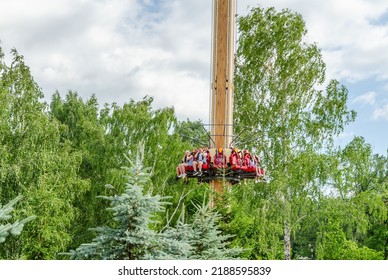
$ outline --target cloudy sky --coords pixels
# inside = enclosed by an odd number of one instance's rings
[[[177,115],[182,121],[188,118],[195,120],[200,119],[207,123],[209,114],[211,31],[212,0],[206,0],[32,0],[0,0],[0,42],[8,60],[10,56],[9,51],[14,47],[23,55],[37,83],[41,86],[48,102],[55,89],[64,95],[70,90],[77,91],[84,99],[96,94],[100,104],[116,102],[121,105],[130,99],[139,100],[146,95],[154,96],[156,107],[174,106]],[[357,135],[363,136],[376,152],[385,155],[388,147],[388,0],[237,0],[237,14],[244,15],[253,7],[260,6],[265,7],[274,6],[279,10],[287,8],[301,13],[306,22],[309,42],[316,42],[321,49],[327,66],[327,78],[337,78],[349,89],[349,107],[357,111],[358,115],[356,122],[348,127],[338,141],[344,144]]]

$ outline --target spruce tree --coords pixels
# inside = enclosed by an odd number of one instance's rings
[[[5,222],[12,218],[11,213],[12,212],[14,208],[12,207],[23,197],[19,195],[15,198],[5,205],[3,207],[0,203],[0,243],[6,242],[5,241],[7,236],[12,235],[16,236],[20,234],[25,224],[25,223],[32,220],[36,217],[32,216],[21,220],[18,220],[12,223],[9,223],[3,224],[4,220]]]
[[[211,209],[210,205],[204,201],[203,205],[196,205],[197,210],[194,216],[194,219],[191,225],[193,235],[191,238],[190,243],[193,248],[193,252],[190,259],[210,259],[217,260],[236,259],[244,250],[240,248],[228,248],[232,235],[223,235],[219,225],[221,215],[213,209]]]
[[[112,213],[113,221],[108,225],[92,229],[98,234],[91,243],[83,244],[76,249],[64,254],[74,259],[134,260],[149,259],[158,259],[162,260],[173,259],[231,259],[240,253],[241,249],[228,249],[229,242],[227,241],[231,236],[223,235],[218,226],[220,215],[212,210],[205,203],[201,206],[197,206],[197,211],[192,221],[186,223],[183,214],[175,227],[168,226],[159,233],[153,229],[156,222],[155,216],[164,212],[168,197],[153,196],[144,193],[144,189],[150,184],[151,173],[149,169],[143,169],[139,158],[132,167],[126,168],[127,174],[127,181],[124,192],[120,195],[106,196],[99,196],[110,201],[110,207],[106,209]],[[107,185],[111,189],[115,189],[112,185]]]
[[[152,196],[148,194],[143,194],[144,186],[149,183],[151,174],[148,170],[143,170],[139,160],[131,167],[126,167],[127,173],[127,181],[124,192],[120,195],[106,196],[99,196],[110,201],[110,207],[106,209],[113,213],[113,220],[111,225],[100,227],[93,229],[97,235],[90,244],[83,244],[77,249],[71,252],[71,258],[76,259],[94,259],[117,260],[133,260],[144,259],[146,255],[154,255],[153,251],[157,251],[158,244],[157,235],[150,227],[154,222],[153,215],[163,210],[164,199],[158,196]],[[107,187],[114,189],[110,184]]]
[[[184,244],[188,243],[189,247],[185,247],[186,251],[182,252],[182,259],[192,259],[196,260],[205,259],[221,260],[234,259],[241,255],[244,249],[238,248],[229,248],[230,242],[232,235],[224,235],[219,226],[221,216],[218,212],[211,208],[205,199],[202,205],[198,205],[194,204],[196,211],[193,217],[187,223],[183,214],[178,220],[176,226],[167,228],[163,233],[167,240],[173,239]],[[166,248],[169,253],[173,253],[174,246]]]
[[[193,233],[191,225],[186,224],[180,221],[179,221],[176,227],[168,227],[164,230],[158,234],[158,240],[159,250],[153,252],[153,254],[148,254],[144,259],[167,260],[172,259],[185,260],[190,259],[193,253],[193,248],[190,243]]]

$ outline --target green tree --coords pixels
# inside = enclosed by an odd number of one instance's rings
[[[368,229],[368,233],[364,240],[364,245],[365,245],[378,251],[382,251],[384,255],[384,259],[388,260],[388,218],[384,219],[372,219],[372,226]],[[385,213],[388,217],[388,156],[378,155],[373,155],[373,162],[371,171],[371,175],[375,178],[378,188],[376,188],[377,192],[384,204],[386,209]]]
[[[33,224],[23,231],[18,240],[10,239],[0,249],[0,257],[10,259],[20,258],[37,259],[55,259],[57,251],[64,250],[71,240],[71,224],[77,214],[73,204],[77,197],[89,187],[88,182],[79,178],[77,172],[80,162],[80,155],[71,149],[69,142],[63,142],[60,138],[61,125],[48,117],[46,104],[40,101],[43,94],[31,75],[29,68],[25,65],[23,57],[13,50],[12,55],[12,61],[9,67],[3,63],[0,79],[0,113],[0,183],[0,201],[3,203],[20,194],[24,196],[20,209],[15,209],[14,214],[16,219],[33,215],[37,217]]]
[[[325,77],[325,66],[319,49],[316,44],[309,44],[303,39],[307,32],[302,16],[289,10],[278,12],[273,8],[255,8],[246,16],[239,18],[239,38],[236,56],[235,127],[248,127],[249,135],[256,135],[258,141],[252,141],[249,148],[257,151],[264,151],[263,161],[265,162],[271,178],[272,197],[276,198],[276,205],[282,205],[278,213],[283,223],[284,259],[291,259],[291,232],[304,217],[299,212],[308,201],[309,194],[315,196],[319,191],[319,178],[311,175],[325,176],[315,167],[321,165],[321,155],[315,151],[321,151],[333,142],[334,137],[342,131],[345,125],[355,119],[355,113],[346,108],[347,89],[334,80],[330,81],[325,90],[321,90]]]
[[[385,255],[385,247],[387,224],[386,188],[380,182],[377,175],[382,173],[381,164],[376,165],[375,158],[372,154],[371,147],[360,137],[356,137],[347,146],[334,152],[326,157],[326,168],[328,177],[321,186],[324,191],[320,196],[313,198],[313,202],[309,208],[309,213],[295,234],[294,239],[295,255],[311,258],[325,258],[321,256],[330,256],[326,258],[338,258],[347,254],[349,258],[357,258],[364,259],[374,254],[362,254],[370,250],[380,255]],[[336,247],[334,237],[337,231],[340,242],[345,238],[347,246],[353,251],[345,254],[346,250],[338,249],[335,254],[332,247]],[[379,171],[375,172],[377,167]]]
[[[169,245],[171,241],[170,240],[182,242],[180,246],[184,245],[187,251],[177,249],[177,251],[185,252],[185,255],[179,256],[179,259],[212,259],[217,260],[236,259],[242,254],[243,250],[237,246],[231,246],[231,241],[233,240],[233,236],[224,233],[220,227],[221,221],[221,215],[213,209],[210,206],[208,201],[204,200],[202,204],[193,204],[196,210],[194,214],[185,219],[184,210],[176,223],[175,227],[169,226],[160,233],[170,242],[165,242],[166,245],[163,250],[165,252],[171,252],[171,248],[176,249],[176,246]]]
[[[82,244],[79,248],[72,252],[72,258],[77,259],[128,259],[132,260],[141,259],[145,259],[147,255],[158,254],[158,236],[155,231],[150,228],[154,222],[153,215],[163,210],[164,199],[158,196],[152,196],[148,194],[143,194],[145,185],[150,184],[150,173],[142,169],[139,161],[135,165],[127,169],[127,181],[124,193],[120,195],[108,196],[101,196],[101,198],[106,199],[110,202],[110,206],[107,210],[113,213],[113,225],[109,226],[99,227],[94,230],[97,234],[92,243],[86,244]],[[114,188],[110,184],[109,188]]]
[[[330,222],[326,231],[318,243],[317,254],[317,259],[340,260],[380,260],[384,258],[382,252],[376,252],[375,250],[365,247],[358,247],[356,242],[346,239],[345,234],[338,223],[332,223]]]
[[[387,257],[387,238],[388,209],[387,204],[388,190],[385,182],[386,178],[386,161],[385,157],[372,154],[372,150],[362,137],[355,137],[345,148],[336,154],[336,161],[333,170],[333,176],[331,180],[332,188],[343,206],[343,218],[340,223],[346,235],[346,238],[356,242],[361,246],[367,246],[381,252]]]
[[[191,121],[187,119],[188,120],[184,121],[178,122],[175,128],[175,132],[181,137],[182,141],[193,147],[199,148],[200,147],[205,147],[210,145],[209,140],[210,142],[210,136],[207,130],[210,127],[205,127],[200,120],[196,121]]]
[[[85,101],[75,92],[69,91],[63,100],[58,92],[54,93],[50,106],[50,118],[54,121],[60,122],[62,128],[60,132],[61,141],[70,144],[72,149],[80,155],[80,164],[77,172],[80,177],[90,182],[91,188],[78,197],[74,204],[79,214],[72,224],[72,233],[74,237],[69,247],[79,246],[83,242],[90,239],[93,235],[87,229],[94,225],[104,223],[109,218],[103,210],[108,205],[103,201],[96,198],[97,195],[105,193],[105,187],[106,182],[115,183],[116,180],[121,180],[119,175],[120,171],[117,161],[116,156],[111,156],[113,153],[106,138],[106,126],[102,123],[104,118],[99,113],[99,106],[97,100],[94,96]]]
[[[231,195],[231,199],[230,212],[225,215],[223,229],[226,232],[235,236],[232,242],[232,246],[242,247],[244,250],[242,257],[248,259],[277,259],[282,258],[283,254],[282,249],[282,244],[278,237],[282,235],[282,217],[281,213],[282,205],[281,201],[271,185],[266,186],[255,184],[252,182],[244,182],[246,183],[234,186]]]
[[[237,247],[228,248],[232,239],[232,235],[225,235],[220,228],[219,225],[221,219],[221,215],[213,210],[210,209],[210,204],[205,202],[200,206],[196,206],[197,210],[191,225],[193,231],[193,235],[189,241],[193,248],[193,253],[191,257],[193,259],[218,259],[222,260],[229,259],[234,259],[240,255],[243,251],[241,248]]]
[[[110,219],[105,210],[108,204],[106,200],[96,199],[97,195],[106,194],[106,181],[119,187],[123,185],[123,172],[120,167],[126,162],[125,154],[133,155],[139,153],[139,147],[144,147],[144,161],[147,166],[152,166],[152,192],[157,193],[171,195],[179,197],[180,193],[173,192],[167,185],[175,175],[175,168],[184,150],[184,146],[178,134],[174,132],[176,123],[176,119],[172,108],[166,108],[154,110],[152,106],[153,99],[149,96],[138,102],[131,100],[122,106],[115,104],[105,104],[100,111],[97,100],[94,96],[85,101],[75,92],[69,91],[63,100],[58,92],[54,94],[50,107],[50,116],[61,123],[64,128],[61,132],[62,141],[69,141],[73,149],[81,153],[81,162],[79,174],[83,179],[89,180],[92,186],[84,195],[79,196],[75,206],[79,209],[80,214],[74,224],[74,237],[72,247],[78,246],[92,238],[92,233],[86,229],[96,225],[105,223]]]
[[[156,195],[144,194],[146,186],[151,183],[149,170],[142,168],[141,162],[138,158],[131,168],[127,168],[127,182],[123,193],[110,196],[100,196],[110,202],[110,207],[106,209],[112,213],[113,219],[112,224],[94,229],[97,235],[91,243],[83,244],[68,254],[73,259],[182,259],[219,259],[230,258],[237,254],[240,250],[225,248],[229,244],[225,241],[231,236],[223,236],[217,225],[219,215],[210,210],[208,206],[198,207],[198,211],[191,224],[186,224],[181,219],[176,227],[167,226],[162,232],[158,232],[154,229],[155,215],[165,210],[164,206],[168,204],[167,198]],[[112,185],[108,185],[109,189],[114,189]]]

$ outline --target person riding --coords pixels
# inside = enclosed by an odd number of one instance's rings
[[[256,182],[260,182],[260,180],[261,178],[264,182],[265,180],[265,169],[261,168],[261,161],[259,156],[255,155],[253,157],[255,163],[256,171]]]
[[[231,166],[234,167],[241,167],[241,163],[239,151],[237,148],[233,148],[231,154],[230,159],[229,161]]]
[[[178,179],[179,178],[185,178],[187,174],[185,168],[188,166],[192,166],[193,164],[193,160],[194,158],[192,154],[189,150],[186,150],[185,153],[184,158],[183,156],[182,161],[178,166],[176,170]]]
[[[194,157],[195,159],[193,162],[193,167],[194,171],[193,176],[202,176],[202,167],[204,163],[205,165],[207,161],[207,157],[205,153],[204,152],[203,148],[200,148]],[[198,166],[198,170],[197,172],[197,168]]]
[[[248,150],[244,150],[243,153],[243,165],[249,167],[250,165],[251,156]]]

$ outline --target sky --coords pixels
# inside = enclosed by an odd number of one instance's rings
[[[34,0],[0,0],[0,46],[6,54],[6,61],[11,59],[10,50],[14,48],[23,55],[36,81],[42,89],[47,103],[57,89],[63,97],[69,90],[76,91],[84,100],[95,94],[100,104],[116,102],[119,106],[132,99],[138,101],[147,95],[154,97],[154,108],[173,107],[179,120],[201,120],[205,123],[209,122],[212,8],[211,0]],[[349,89],[348,107],[358,112],[357,120],[347,127],[337,140],[343,146],[357,136],[363,136],[377,154],[387,155],[388,141],[388,0],[236,0],[236,15],[245,15],[254,7],[275,7],[278,11],[287,8],[303,15],[308,32],[306,41],[317,44],[321,50],[327,67],[326,80],[337,79]]]

